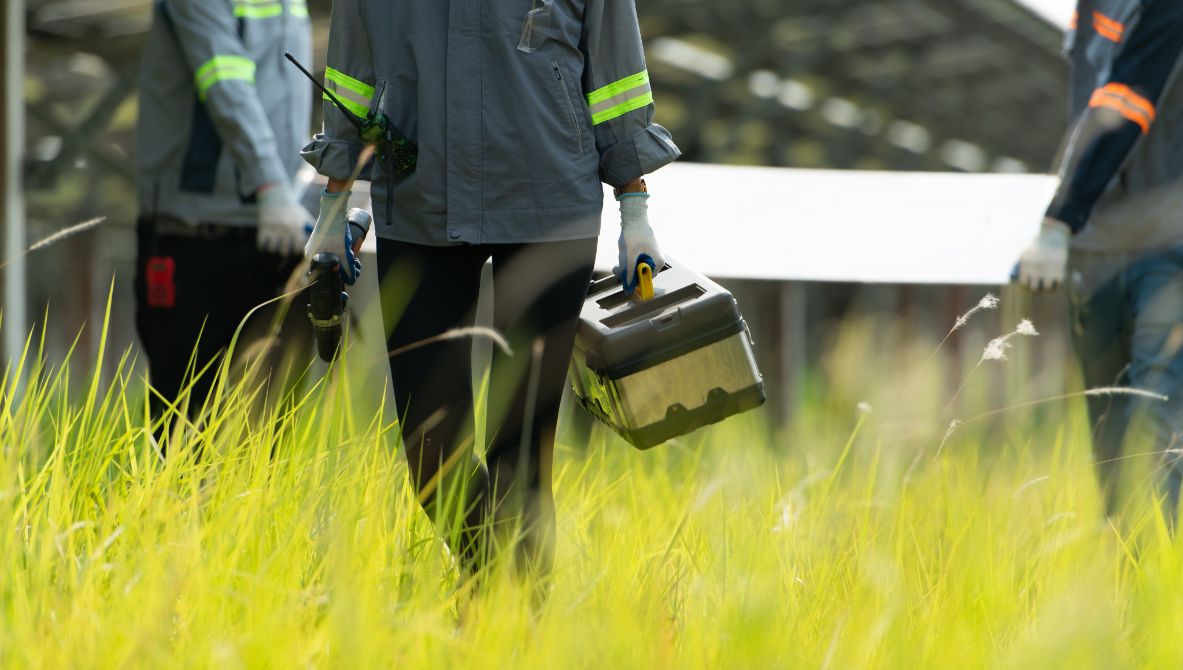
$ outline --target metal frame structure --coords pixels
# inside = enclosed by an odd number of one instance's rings
[[[5,360],[12,364],[20,356],[27,331],[27,297],[25,289],[26,267],[24,256],[26,241],[25,211],[22,167],[25,143],[24,73],[25,69],[25,15],[24,0],[6,0],[0,16],[0,34],[4,42],[0,45],[0,69],[3,73],[3,81],[0,85],[0,126],[3,130],[0,140],[0,191],[4,237],[4,295],[2,324]]]
[[[656,0],[641,8],[661,117],[678,107],[671,127],[690,160],[779,166],[974,171],[1011,167],[1040,172],[1048,168],[1066,127],[1067,67],[1060,55],[1062,32],[1026,7],[1011,0],[737,0]],[[925,134],[924,147],[909,147],[891,135],[898,125]],[[986,162],[975,170],[955,154],[979,150]],[[683,49],[660,50],[663,39],[675,40]],[[726,126],[710,122],[726,118]]]
[[[1058,29],[1016,0],[649,0],[639,6],[659,102],[659,118],[673,130],[690,161],[774,166],[975,171],[1022,169],[1039,172],[1049,167],[1065,127],[1066,65],[1058,53],[1062,37]],[[36,106],[37,127],[47,133],[92,143],[63,154],[85,153],[116,173],[131,176],[118,153],[90,132],[79,134],[70,128],[101,129],[107,112],[131,92],[136,55],[150,16],[152,0],[25,0],[29,7],[31,44],[35,63],[78,48],[79,40],[86,38],[85,50],[103,60],[119,83],[104,90],[112,104],[95,105],[95,117],[82,123],[64,121],[44,104]],[[313,13],[324,22],[328,2],[312,2]],[[72,156],[62,155],[51,170],[59,172]]]

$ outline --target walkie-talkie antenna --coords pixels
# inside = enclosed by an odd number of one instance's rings
[[[307,77],[312,83],[342,111],[344,115],[357,130],[361,133],[365,130],[363,123],[342,103],[340,99],[319,82],[312,73],[307,70],[290,52],[285,52],[285,57]]]

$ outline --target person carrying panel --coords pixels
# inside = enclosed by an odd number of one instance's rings
[[[1018,268],[1018,282],[1032,290],[1050,290],[1067,283],[1074,345],[1087,387],[1133,387],[1168,396],[1166,401],[1135,395],[1100,395],[1088,398],[1089,417],[1094,429],[1093,447],[1109,513],[1117,512],[1116,483],[1122,448],[1134,426],[1147,426],[1153,450],[1163,452],[1158,468],[1167,519],[1175,519],[1183,474],[1183,461],[1178,456],[1183,427],[1183,183],[1183,87],[1179,73],[1183,62],[1183,4],[1177,0],[1081,0],[1066,43],[1072,71],[1071,92],[1072,124],[1061,161],[1061,183],[1035,240],[1023,251]],[[1147,423],[1133,421],[1144,414]]]

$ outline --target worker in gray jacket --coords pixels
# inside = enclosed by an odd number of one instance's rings
[[[137,146],[139,219],[136,287],[138,331],[148,359],[155,417],[185,388],[188,369],[201,370],[229,345],[236,328],[252,308],[277,296],[298,262],[312,219],[293,194],[293,179],[300,164],[299,149],[307,141],[312,101],[299,78],[282,60],[285,50],[308,58],[312,47],[310,22],[305,0],[162,0],[156,3],[153,24],[142,55]],[[198,377],[187,398],[191,414],[199,411],[209,390],[210,373]]]
[[[355,169],[370,180],[377,222],[379,277],[390,351],[401,351],[389,361],[412,482],[429,512],[470,568],[481,565],[490,552],[489,538],[520,537],[514,549],[520,565],[547,570],[554,522],[550,478],[555,426],[578,317],[592,272],[600,224],[604,182],[614,187],[621,211],[619,278],[631,288],[640,259],[660,269],[664,264],[646,214],[646,190],[642,176],[675,160],[680,153],[667,131],[652,121],[655,109],[633,0],[524,0],[403,3],[374,0],[337,0],[333,5],[325,85],[347,109],[326,102],[324,131],[305,149],[305,158],[330,180],[306,255],[329,251],[344,259],[350,255],[343,201]],[[470,342],[450,339],[403,351],[411,345],[472,322],[481,269],[492,258],[495,322],[513,352],[496,351],[490,378],[484,465],[473,462],[473,412]],[[397,171],[381,158],[359,167],[364,147],[354,122],[379,112],[419,150],[414,170]],[[344,262],[341,270],[351,282],[353,262]]]
[[[1116,483],[1122,448],[1135,418],[1146,414],[1150,450],[1162,453],[1157,467],[1167,519],[1175,519],[1183,474],[1179,439],[1183,436],[1183,187],[1183,4],[1177,0],[1081,0],[1066,46],[1072,67],[1072,124],[1061,169],[1061,184],[1037,236],[1022,254],[1017,278],[1031,289],[1046,290],[1067,283],[1074,343],[1088,388],[1123,386],[1161,394],[1163,398],[1126,394],[1100,394],[1088,398],[1089,416],[1094,428],[1094,451],[1110,512],[1116,511]]]

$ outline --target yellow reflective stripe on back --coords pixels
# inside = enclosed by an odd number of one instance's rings
[[[635,88],[649,85],[649,76],[647,70],[622,79],[593,91],[587,95],[588,103],[594,105],[605,100]]]
[[[350,112],[360,117],[366,117],[371,108],[375,91],[374,87],[330,67],[326,69],[325,88],[333,93]],[[324,99],[330,100],[329,95],[323,95]]]
[[[237,18],[252,19],[262,19],[271,18],[282,16],[284,10],[282,3],[278,0],[236,0],[234,13]]]
[[[293,17],[302,18],[309,18],[309,12],[305,0],[292,0],[290,7],[290,13]]]
[[[239,56],[224,55],[214,57],[201,66],[196,72],[194,77],[200,99],[204,101],[207,93],[214,85],[222,81],[233,80],[245,81],[252,84],[254,83],[256,65],[251,59]]]

